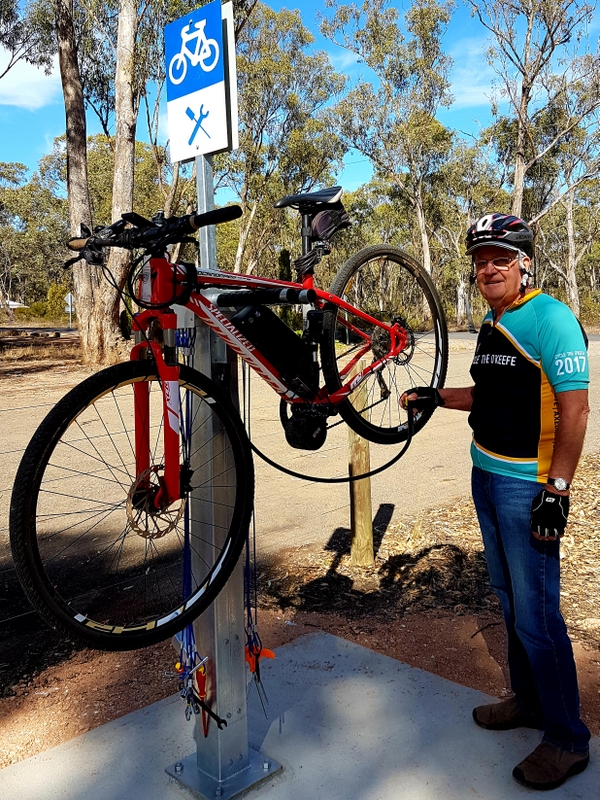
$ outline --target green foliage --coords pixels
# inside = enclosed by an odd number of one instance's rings
[[[16,308],[14,311],[15,319],[21,321],[27,322],[38,321],[45,319],[47,311],[47,303],[43,301],[35,301],[29,307]]]
[[[510,210],[516,154],[521,148],[526,165],[522,214],[529,219],[538,216],[536,239],[538,282],[557,296],[568,298],[568,263],[581,293],[581,316],[591,324],[599,324],[600,246],[600,144],[598,108],[583,120],[577,114],[591,109],[599,94],[596,56],[580,57],[543,71],[543,90],[532,103],[535,85],[525,86],[527,135],[520,139],[516,110],[497,116],[495,124],[476,141],[469,144],[439,122],[437,110],[450,104],[449,61],[442,39],[454,7],[452,1],[416,0],[406,6],[403,18],[392,0],[324,1],[330,15],[322,20],[322,33],[351,52],[364,72],[349,91],[344,76],[336,73],[325,53],[319,52],[298,11],[276,11],[254,0],[234,0],[240,112],[240,150],[214,157],[216,181],[236,194],[245,212],[241,220],[216,228],[219,267],[293,280],[293,260],[301,254],[298,212],[272,209],[279,197],[332,183],[350,146],[369,157],[375,171],[373,180],[343,198],[354,225],[335,238],[332,253],[317,266],[316,281],[327,288],[343,261],[365,245],[384,242],[401,247],[429,265],[449,318],[459,324],[471,263],[464,255],[464,234],[471,220],[490,210]],[[0,293],[34,306],[15,313],[22,318],[64,317],[64,309],[67,224],[65,138],[60,137],[32,176],[23,164],[0,164]],[[195,194],[190,166],[174,171],[158,138],[159,105],[152,98],[164,91],[163,26],[198,5],[197,0],[156,0],[139,5],[139,27],[134,58],[134,103],[147,112],[152,144],[136,143],[134,209],[146,217],[168,204],[172,214],[193,210]],[[89,187],[96,225],[110,223],[114,172],[114,55],[118,2],[75,1],[74,12],[86,101],[99,117],[105,133],[88,138]],[[9,48],[34,20],[46,37],[53,6],[0,0],[0,42]],[[527,4],[519,1],[507,6],[480,7],[482,21],[506,17],[506,47],[518,46],[523,32],[516,23]],[[586,17],[582,0],[531,5],[538,33],[561,7],[570,11],[561,30],[576,31],[576,14]],[[497,42],[492,55],[502,77],[507,53]],[[471,291],[475,321],[485,313],[485,303]],[[301,327],[300,317],[290,308],[281,313],[292,327]],[[504,88],[517,100],[522,86],[513,76]],[[571,184],[576,185],[570,210],[563,191]],[[535,59],[543,51],[543,39],[531,41]],[[41,59],[40,40],[30,59]]]
[[[65,298],[72,290],[71,281],[64,281],[61,283],[52,283],[48,290],[45,316],[54,321],[64,320],[69,315],[65,311]]]
[[[438,183],[438,174],[447,159],[453,143],[453,134],[436,119],[437,109],[451,104],[448,75],[452,60],[442,50],[441,41],[453,7],[453,2],[440,3],[435,0],[415,0],[405,14],[405,34],[400,23],[397,9],[390,6],[389,0],[364,0],[361,6],[340,4],[337,0],[326,0],[326,6],[334,9],[334,15],[321,23],[321,31],[330,40],[352,52],[373,74],[372,82],[361,78],[332,110],[332,117],[345,143],[368,157],[373,165],[377,178],[392,184],[398,196],[402,195],[413,209],[418,236],[419,250],[426,268],[430,268],[429,240],[425,208],[426,196]]]
[[[581,301],[581,305],[580,320],[584,326],[593,326],[599,329],[600,325],[600,291],[594,291],[584,296]]]
[[[258,2],[237,41],[237,61],[240,131],[240,147],[236,152],[215,158],[215,167],[221,185],[225,185],[235,192],[247,214],[239,225],[240,239],[235,261],[236,269],[255,270],[274,261],[275,251],[268,241],[277,242],[286,230],[286,214],[272,209],[273,203],[283,195],[309,190],[319,183],[329,184],[343,157],[344,149],[323,109],[344,87],[344,77],[336,75],[325,53],[310,51],[314,38],[302,24],[299,12],[284,9],[278,13]]]
[[[8,60],[3,55],[3,64],[0,70],[0,78],[21,60],[44,67],[47,74],[51,71],[52,61],[56,46],[53,34],[53,21],[50,6],[38,0],[29,0],[29,2],[20,2],[16,0],[0,0],[0,46],[5,49]]]
[[[63,264],[67,254],[63,244],[68,239],[67,206],[65,198],[58,196],[40,173],[35,173],[28,181],[22,164],[2,164],[0,168],[0,278],[6,294],[29,305],[33,302],[45,299],[49,283],[63,278]]]

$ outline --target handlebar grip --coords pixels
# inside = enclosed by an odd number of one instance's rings
[[[242,216],[242,209],[236,205],[232,205],[206,212],[202,214],[192,215],[189,218],[190,227],[194,230],[210,225],[214,225],[235,220]]]
[[[67,243],[68,248],[74,251],[79,251],[83,249],[86,245],[88,241],[88,238],[71,238]]]

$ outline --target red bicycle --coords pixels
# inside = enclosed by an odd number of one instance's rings
[[[183,335],[174,306],[185,307],[200,319],[280,395],[281,419],[290,446],[314,451],[325,442],[329,419],[339,414],[352,429],[373,442],[391,444],[406,441],[413,428],[399,402],[402,392],[414,385],[443,386],[447,362],[447,334],[441,304],[428,274],[402,250],[384,245],[366,247],[343,264],[328,291],[316,286],[314,268],[329,251],[331,235],[350,224],[337,186],[322,191],[285,197],[275,205],[299,209],[302,219],[302,255],[295,263],[299,280],[293,282],[202,269],[169,261],[167,246],[184,240],[200,227],[236,219],[242,212],[236,205],[199,215],[148,220],[132,213],[108,227],[69,243],[90,263],[103,264],[106,246],[144,251],[130,271],[128,289],[142,310],[132,316],[135,339],[130,361],[102,370],[75,387],[48,414],[26,449],[15,480],[10,513],[11,546],[18,576],[31,603],[51,626],[94,647],[119,650],[142,647],[173,635],[205,610],[225,584],[242,551],[253,505],[254,477],[251,445],[238,413],[223,386],[181,362]],[[302,336],[293,332],[271,308],[288,304],[307,307]],[[422,411],[413,419],[416,432],[430,416]]]

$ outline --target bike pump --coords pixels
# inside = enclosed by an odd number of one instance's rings
[[[211,607],[193,623],[196,647],[203,658],[207,656],[207,703],[228,724],[221,729],[211,719],[206,738],[201,716],[195,716],[195,739],[197,752],[166,768],[170,775],[208,800],[217,796],[227,800],[264,779],[280,768],[279,764],[249,747],[247,708],[247,670],[245,656],[243,558],[240,559],[231,577]],[[237,357],[197,317],[194,353],[194,367],[231,391],[233,403],[239,407]],[[211,549],[210,536],[215,542],[222,533],[218,509],[233,503],[215,484],[213,502],[208,504],[191,494],[190,505],[192,554],[192,574],[194,570],[194,558],[202,557],[203,548]],[[204,454],[198,459],[208,465],[197,469],[212,470],[216,474],[227,468],[226,455],[221,457],[221,463],[212,456],[223,451],[217,430],[208,431],[206,425],[197,425],[201,432],[196,434],[191,443],[191,451]],[[214,184],[211,157],[199,156],[196,160],[198,199],[198,213],[214,209]],[[217,269],[214,225],[200,229],[200,269]],[[201,483],[209,482],[212,476],[204,474]]]

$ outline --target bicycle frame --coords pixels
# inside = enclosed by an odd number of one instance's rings
[[[397,324],[384,323],[334,295],[315,287],[312,273],[305,275],[300,283],[208,270],[198,270],[196,288],[185,305],[270,385],[282,399],[290,404],[301,403],[316,406],[336,406],[344,400],[370,375],[382,369],[387,362],[397,357],[408,344],[407,332]],[[285,384],[278,369],[242,334],[231,320],[216,306],[215,290],[290,289],[313,290],[316,296],[315,307],[334,306],[389,334],[390,346],[388,353],[360,371],[333,393],[322,387],[311,398],[301,397]],[[164,477],[158,479],[161,487],[154,501],[157,507],[163,507],[180,498],[179,449],[179,425],[180,415],[178,386],[179,368],[166,364],[159,344],[142,340],[151,320],[158,320],[165,332],[176,329],[176,314],[170,309],[145,310],[133,316],[133,330],[138,332],[137,342],[131,353],[132,361],[141,358],[149,346],[155,360],[163,392],[164,436]],[[170,262],[165,258],[153,257],[149,259],[150,291],[145,286],[144,297],[154,304],[168,303],[176,294],[177,287],[184,285],[187,273],[184,268]],[[136,459],[137,479],[150,468],[149,417],[149,389],[146,383],[135,387]],[[340,318],[341,325],[364,341],[364,345],[340,371],[342,377],[349,375],[359,361],[371,348],[370,337],[346,319]]]

